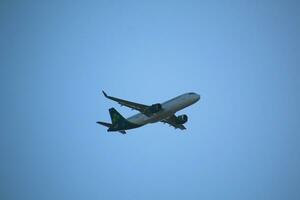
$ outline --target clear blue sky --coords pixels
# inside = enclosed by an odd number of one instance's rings
[[[0,5],[0,74],[1,78],[0,199],[11,200],[69,199],[138,200],[169,199],[242,200],[300,200],[300,194],[300,53],[300,4],[296,1],[269,1],[59,1],[55,2],[11,1],[2,1]],[[183,132],[161,124],[154,124],[130,131],[125,135],[107,133],[105,128],[96,124],[98,120],[109,121],[108,108],[114,107],[127,117],[136,113],[104,98],[101,93],[102,88],[111,95],[146,104],[161,102],[183,93],[192,91],[201,94],[201,100],[196,104],[180,112],[189,116],[188,129]]]

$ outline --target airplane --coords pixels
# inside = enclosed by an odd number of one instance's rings
[[[183,130],[187,128],[183,125],[188,121],[188,116],[184,114],[177,116],[175,114],[176,112],[185,108],[195,103],[200,99],[200,95],[193,92],[186,93],[171,99],[165,102],[148,105],[132,102],[107,95],[104,91],[102,91],[103,95],[107,98],[114,101],[118,102],[121,106],[125,106],[137,111],[141,112],[126,119],[113,107],[109,109],[109,113],[111,118],[111,123],[104,122],[98,121],[97,123],[109,128],[106,130],[109,132],[119,132],[126,135],[126,130],[128,130],[140,127],[150,123],[162,122],[168,124],[176,129],[180,129]]]

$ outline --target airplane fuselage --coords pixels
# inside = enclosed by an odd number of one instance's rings
[[[149,123],[153,123],[161,121],[176,113],[176,112],[185,108],[195,103],[200,99],[200,95],[199,95],[195,93],[186,93],[184,94],[176,97],[165,102],[161,104],[162,108],[159,112],[152,114],[154,115],[148,116],[144,115],[143,113],[139,113],[127,118],[128,121],[134,124],[141,126],[145,125]]]

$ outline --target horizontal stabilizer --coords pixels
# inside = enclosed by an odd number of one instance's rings
[[[97,123],[107,127],[110,128],[112,124],[104,122],[98,121]]]

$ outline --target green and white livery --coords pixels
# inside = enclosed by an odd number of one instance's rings
[[[111,119],[111,123],[102,122],[98,121],[97,123],[102,125],[108,127],[107,131],[111,132],[113,131],[117,131],[125,135],[125,130],[127,130],[140,127],[150,123],[154,123],[159,122],[167,123],[177,129],[177,128],[182,130],[186,129],[184,125],[182,125],[188,121],[187,115],[183,115],[177,116],[175,114],[176,112],[185,108],[195,103],[200,99],[200,95],[192,92],[186,93],[169,100],[163,103],[158,103],[150,105],[146,105],[128,101],[107,95],[104,91],[102,91],[105,97],[109,99],[117,102],[123,106],[139,111],[141,112],[126,119],[114,108],[110,108],[109,111]]]

